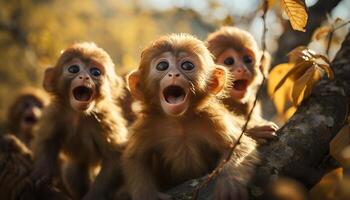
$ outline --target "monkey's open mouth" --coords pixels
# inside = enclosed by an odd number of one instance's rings
[[[34,124],[39,120],[33,115],[29,115],[24,117],[24,121],[29,124]]]
[[[163,96],[167,103],[171,104],[175,104],[182,103],[184,100],[186,96],[186,92],[185,91],[182,87],[174,85],[173,85],[166,87],[163,91]]]
[[[246,90],[249,84],[249,81],[246,79],[243,79],[239,80],[235,80],[233,83],[233,87],[235,90],[242,91]]]
[[[86,86],[77,86],[79,87],[74,88],[73,93],[74,98],[78,101],[88,101],[92,98],[93,92],[92,88],[84,87]]]

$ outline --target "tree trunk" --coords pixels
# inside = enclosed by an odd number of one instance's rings
[[[340,50],[331,65],[335,74],[335,78],[333,81],[326,79],[319,82],[314,89],[310,97],[304,100],[292,118],[278,131],[279,139],[259,148],[261,152],[262,161],[258,167],[255,178],[250,185],[252,198],[263,198],[265,189],[269,182],[281,176],[286,176],[296,178],[308,187],[313,186],[325,171],[319,170],[318,166],[323,162],[323,158],[329,153],[329,143],[343,125],[347,117],[348,112],[350,89],[350,34],[349,32],[344,41]],[[175,199],[191,199],[192,191],[201,179],[189,181],[169,191],[169,194],[173,195]],[[199,199],[204,200],[212,199],[213,190],[215,185],[215,179],[209,185],[200,192]]]

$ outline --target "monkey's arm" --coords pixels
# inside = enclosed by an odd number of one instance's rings
[[[133,200],[157,200],[162,195],[158,190],[157,185],[156,187],[155,181],[151,175],[151,171],[146,164],[140,158],[130,157],[125,159],[123,163],[124,167],[124,174],[126,178],[126,181],[129,192]]]
[[[64,136],[62,132],[62,126],[58,126],[58,124],[52,123],[54,120],[49,123],[46,121],[51,118],[44,118],[42,123],[39,125],[39,129],[37,133],[36,141],[34,141],[34,161],[35,159],[34,169],[31,175],[32,179],[35,181],[36,185],[40,185],[45,184],[51,181],[54,176],[58,174],[58,157],[59,151],[61,147],[63,138]]]
[[[136,137],[131,137],[125,150],[122,157],[122,165],[124,176],[126,180],[126,184],[129,192],[133,200],[149,200],[166,199],[161,197],[164,195],[160,193],[157,187],[155,179],[151,169],[152,164],[149,162],[152,162],[152,153],[151,146],[152,142],[146,138],[142,138],[138,135],[133,135]]]
[[[215,199],[223,200],[228,199],[248,199],[247,184],[250,180],[255,168],[254,165],[258,162],[258,158],[255,149],[255,142],[251,139],[245,136],[242,136],[240,143],[236,148],[234,152],[231,157],[230,161],[223,167],[222,171],[218,177],[216,185],[215,194],[214,192]],[[226,152],[230,151],[230,149]]]
[[[84,200],[91,199],[91,200],[96,199],[107,199],[111,192],[115,191],[123,182],[121,167],[120,160],[120,152],[116,152],[115,155],[112,156],[103,160],[101,169],[96,179],[90,188],[88,192],[83,198]]]

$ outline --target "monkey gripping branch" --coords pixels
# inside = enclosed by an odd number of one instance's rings
[[[264,195],[265,188],[270,182],[278,177],[285,176],[294,178],[303,183],[308,187],[312,187],[318,180],[313,177],[317,171],[320,171],[320,166],[324,159],[329,153],[329,144],[332,139],[344,124],[348,113],[350,90],[350,33],[348,33],[339,51],[331,64],[336,78],[332,80],[325,79],[320,81],[314,88],[310,97],[304,100],[294,115],[278,132],[279,139],[259,148],[262,160],[257,169],[255,179],[250,183],[251,198],[262,198]],[[193,191],[203,178],[191,180],[168,191],[174,198],[180,200],[191,199]],[[213,199],[213,195],[215,186],[215,179],[199,192],[198,199],[203,200]]]

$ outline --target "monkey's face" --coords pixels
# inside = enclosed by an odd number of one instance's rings
[[[186,112],[190,105],[191,94],[190,90],[191,86],[191,80],[193,80],[199,69],[200,63],[191,55],[185,52],[180,52],[178,56],[174,55],[170,52],[166,52],[153,59],[150,64],[150,75],[155,81],[159,83],[159,90],[158,95],[160,104],[164,112],[169,115],[173,116],[177,116],[182,114]]]
[[[86,62],[82,62],[81,59],[76,58],[69,62],[63,67],[63,72],[62,76],[67,80],[70,80],[70,84],[68,92],[69,92],[69,99],[70,105],[74,110],[82,112],[86,111],[90,109],[94,106],[94,101],[96,97],[98,88],[97,87],[100,82],[104,72],[102,66],[96,62],[92,61]]]
[[[249,89],[250,84],[252,83],[255,75],[256,65],[255,56],[252,52],[248,50],[244,50],[243,52],[238,52],[233,49],[227,49],[217,57],[217,64],[225,66],[229,71],[233,79],[231,88],[230,93],[231,98],[239,101],[244,99]]]
[[[171,116],[180,116],[193,111],[199,108],[224,89],[226,82],[226,69],[215,64],[208,50],[205,46],[203,42],[189,35],[184,34],[178,35],[174,34],[169,36],[164,36],[153,42],[142,51],[139,69],[134,71],[129,74],[127,79],[129,88],[132,95],[143,103],[145,110],[164,113]]]
[[[88,113],[99,106],[102,101],[119,97],[120,91],[122,87],[122,79],[116,75],[114,69],[114,65],[108,54],[102,49],[98,47],[93,43],[83,42],[85,43],[77,43],[72,45],[62,52],[55,66],[50,68],[46,69],[44,77],[43,85],[46,91],[54,95],[54,99],[61,105],[73,109],[74,111]]]
[[[131,93],[135,98],[144,102],[150,106],[161,107],[162,111],[168,115],[173,116],[180,116],[191,110],[196,108],[202,101],[222,91],[226,83],[226,70],[220,66],[214,65],[212,60],[209,66],[206,65],[199,56],[181,51],[177,56],[170,52],[165,52],[151,60],[147,74],[139,70],[131,72],[128,78],[128,82]]]
[[[20,110],[20,120],[19,127],[21,132],[26,133],[30,133],[35,124],[38,122],[41,117],[42,114],[43,104],[35,99],[28,97],[22,100],[20,104],[18,109]]]

